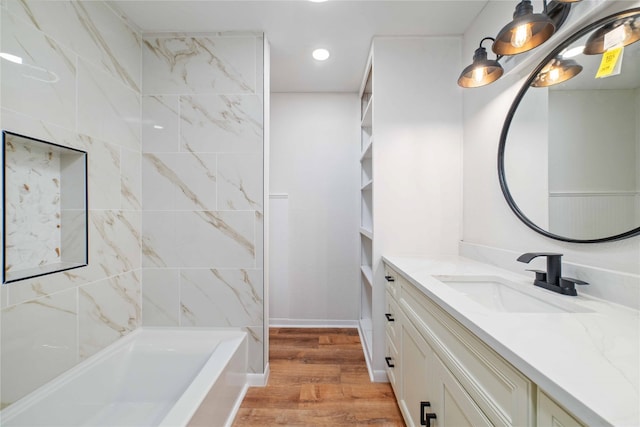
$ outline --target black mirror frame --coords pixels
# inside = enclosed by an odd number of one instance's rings
[[[543,229],[534,223],[520,210],[509,191],[506,180],[504,164],[504,156],[508,132],[515,113],[521,101],[540,71],[544,68],[546,64],[550,61],[565,48],[575,41],[594,30],[614,20],[637,14],[640,14],[640,8],[632,8],[608,16],[600,19],[582,28],[568,37],[550,52],[531,73],[517,94],[509,110],[501,132],[498,153],[498,174],[501,190],[509,206],[516,216],[528,227],[538,233],[550,238],[561,241],[573,243],[599,243],[616,241],[640,235],[640,227],[631,230],[623,233],[607,237],[594,239],[575,239],[557,235]]]

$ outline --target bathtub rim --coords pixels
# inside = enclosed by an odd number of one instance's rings
[[[176,402],[157,427],[164,427],[187,426],[213,386],[227,368],[227,364],[221,365],[210,357],[191,383]],[[242,387],[232,410],[228,415],[224,426],[231,424],[248,389],[247,377],[248,363],[248,333],[237,328],[206,328],[206,330],[225,331],[233,331],[233,336],[219,342],[213,354],[219,349],[227,350],[233,350],[231,357],[235,356],[235,352],[244,344],[244,363],[245,369]],[[203,328],[187,328],[191,329],[200,330]]]
[[[144,326],[136,329],[69,369],[63,372],[48,382],[29,393],[0,411],[0,425],[10,421],[32,406],[47,397],[52,392],[74,380],[91,367],[108,358],[129,344],[139,335],[146,331],[161,331],[184,332],[188,331],[203,332],[223,332],[225,337],[233,341],[238,341],[237,346],[241,345],[240,341],[248,339],[248,334],[240,328],[234,327],[178,327]],[[191,388],[191,383],[163,419],[160,425],[170,425],[164,424],[168,415],[173,412],[176,406],[183,398],[185,393]],[[206,395],[205,392],[183,425],[187,424]],[[245,375],[245,385],[241,393],[240,402],[246,393],[247,387],[247,371]],[[205,367],[211,360],[211,356],[199,371],[194,379],[198,377]],[[214,350],[221,346],[225,342],[221,340]],[[219,376],[221,369],[217,376],[211,381],[211,386]],[[231,413],[230,418],[236,414]],[[175,427],[176,423],[170,426]]]

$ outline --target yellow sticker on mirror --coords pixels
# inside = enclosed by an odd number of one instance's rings
[[[607,51],[603,53],[601,62],[596,75],[596,78],[602,78],[611,76],[616,75],[620,73],[622,57],[623,47],[618,47]]]

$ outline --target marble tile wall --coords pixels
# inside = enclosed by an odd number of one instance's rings
[[[0,128],[86,151],[88,155],[89,221],[89,266],[5,285],[0,290],[0,406],[5,407],[141,325],[142,321],[142,234],[141,75],[142,37],[103,1],[23,0],[3,0],[0,4],[0,50],[23,58],[22,65],[0,59]],[[72,211],[62,221],[75,221]],[[65,236],[71,242],[78,236]]]
[[[142,313],[143,325],[165,325],[191,327],[243,327],[250,335],[250,369],[256,373],[264,372],[263,218],[263,35],[251,33],[216,33],[207,35],[169,34],[149,34],[143,36],[142,97],[142,176],[143,196]]]

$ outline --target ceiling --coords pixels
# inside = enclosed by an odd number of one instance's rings
[[[441,1],[423,0],[403,1],[331,0],[321,3],[304,0],[275,1],[267,0],[252,1],[236,0],[219,1],[209,0],[191,1],[165,0],[117,0],[111,2],[144,32],[178,31],[183,32],[263,31],[271,45],[271,92],[355,92],[359,90],[372,36],[435,35],[462,35],[486,4],[486,0],[449,0]],[[327,48],[332,54],[327,61],[319,62],[311,57],[312,50],[319,47]]]

